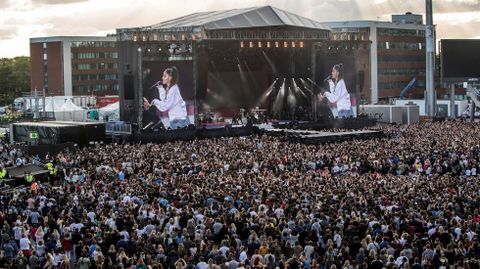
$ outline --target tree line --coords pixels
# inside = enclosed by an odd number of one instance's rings
[[[12,103],[15,98],[21,96],[23,92],[30,92],[30,58],[26,56],[18,56],[20,57],[8,58],[0,58],[0,106],[4,106]]]

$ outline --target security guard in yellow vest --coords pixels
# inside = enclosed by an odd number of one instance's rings
[[[7,175],[7,173],[6,169],[2,167],[1,169],[0,167],[0,186],[3,186],[4,182],[3,182]]]
[[[46,165],[49,172],[50,171],[53,169],[53,165],[52,162],[48,162]]]
[[[31,183],[33,181],[33,177],[30,173],[26,173],[25,175],[25,179],[27,183]]]
[[[48,162],[46,165],[47,167],[48,172],[49,170],[49,179],[52,180],[56,172],[56,170],[52,162]]]
[[[55,176],[57,172],[57,169],[55,168],[53,168],[49,170],[51,176]]]

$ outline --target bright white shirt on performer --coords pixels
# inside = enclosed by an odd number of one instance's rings
[[[330,92],[326,92],[326,96],[330,103],[336,103],[336,108],[337,106],[338,111],[343,110],[349,110],[351,109],[351,105],[350,96],[346,88],[345,83],[343,79],[341,79],[337,84],[336,86],[333,82],[334,81],[329,80]]]
[[[172,121],[178,119],[186,119],[187,117],[186,103],[184,101],[182,97],[178,85],[174,85],[168,90],[168,94],[162,85],[158,87],[160,100],[155,98],[152,103],[154,105],[162,112],[168,111],[169,120]]]

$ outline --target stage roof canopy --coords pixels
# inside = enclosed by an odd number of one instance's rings
[[[121,28],[117,29],[117,41],[131,41],[135,42],[164,41],[215,39],[243,40],[247,39],[264,40],[262,39],[277,40],[283,39],[288,40],[293,39],[297,40],[301,39],[306,40],[324,40],[328,39],[331,31],[327,25],[299,15],[270,6],[263,6],[261,7],[256,7],[218,11],[199,12],[155,24],[149,26],[129,28]]]
[[[205,30],[221,30],[249,28],[289,26],[305,28],[309,28],[313,30],[330,30],[330,28],[324,24],[301,16],[272,6],[264,6],[262,7],[256,7],[215,11],[200,12],[194,13],[181,17],[155,24],[150,26],[131,28],[116,29],[117,31],[128,30],[146,31],[151,30],[166,30],[196,28],[202,28]]]
[[[244,28],[263,27],[286,26],[293,26],[297,27],[328,30],[329,28],[325,25],[316,21],[270,6],[264,6],[262,7],[256,7],[218,11],[200,12],[173,19],[153,25],[147,28],[154,29],[183,28],[184,27],[202,27],[207,30],[219,30]]]

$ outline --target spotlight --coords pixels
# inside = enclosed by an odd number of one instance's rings
[[[253,48],[253,42],[251,40],[249,43],[249,47],[252,48]]]
[[[296,45],[294,41],[292,41],[291,44],[292,48],[295,48]]]
[[[267,41],[267,48],[270,48],[271,44],[270,41]]]
[[[133,37],[133,41],[136,42],[137,42],[137,36],[135,34]]]
[[[284,48],[287,48],[288,46],[288,42],[284,41]]]
[[[143,34],[142,39],[143,40],[141,41],[146,42],[147,39],[145,34],[144,36]]]
[[[151,52],[151,49],[149,48],[147,48],[147,52]]]
[[[303,40],[302,42],[301,40],[299,44],[300,48],[303,48],[304,46]]]
[[[261,48],[262,46],[262,42],[258,42],[258,47]]]
[[[243,48],[244,48],[244,42],[242,40],[240,43],[240,47]]]
[[[278,48],[279,46],[279,42],[277,41],[275,41],[275,47]]]
[[[142,51],[141,47],[139,47],[138,50],[140,53]]]

